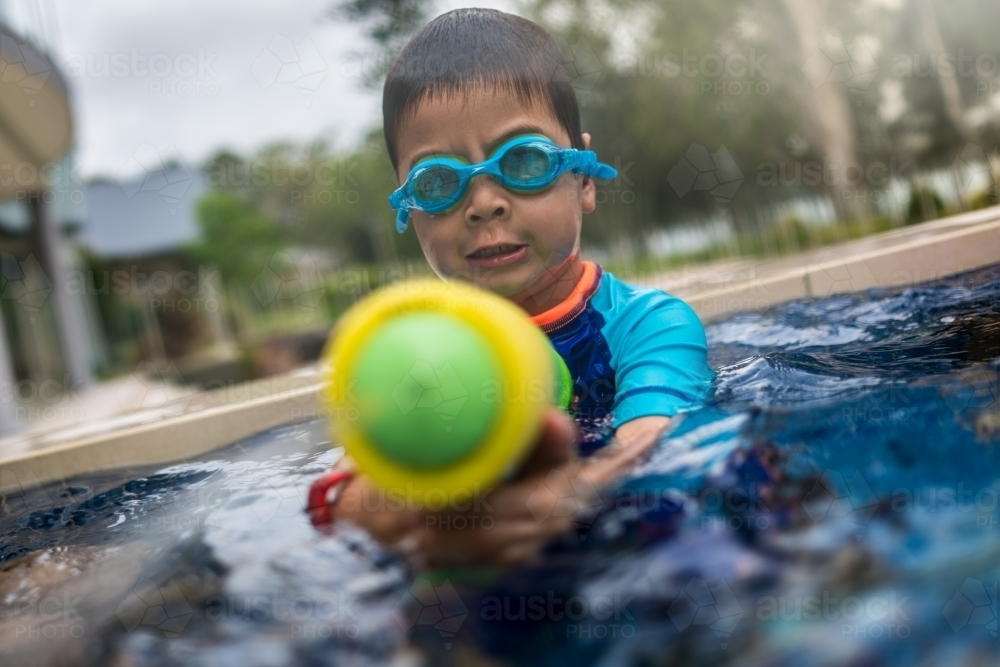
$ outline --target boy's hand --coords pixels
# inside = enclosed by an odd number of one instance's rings
[[[653,446],[670,420],[664,417],[648,417],[632,421],[619,428],[612,444],[585,461],[574,456],[577,439],[576,425],[565,413],[553,408],[546,416],[535,449],[517,477],[499,485],[465,511],[451,510],[435,512],[390,508],[380,498],[379,492],[361,476],[344,488],[334,508],[335,519],[350,521],[367,529],[383,543],[404,551],[417,566],[436,567],[454,565],[508,565],[532,560],[551,539],[570,530],[574,524],[573,508],[588,508],[596,503],[599,489],[612,483]]]

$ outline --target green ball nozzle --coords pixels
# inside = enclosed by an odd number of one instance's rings
[[[378,450],[401,464],[414,468],[427,469],[446,467],[460,460],[475,450],[490,430],[501,407],[489,388],[503,386],[500,366],[488,342],[473,327],[458,319],[441,313],[410,313],[393,319],[376,330],[359,352],[354,371],[355,384],[351,389],[356,398],[361,426]]]

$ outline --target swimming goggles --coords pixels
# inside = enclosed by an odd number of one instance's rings
[[[407,227],[410,209],[415,209],[430,214],[440,214],[454,209],[464,198],[474,177],[485,174],[493,177],[507,190],[521,194],[537,193],[553,185],[561,174],[567,171],[601,179],[611,179],[617,176],[617,171],[611,166],[598,162],[594,151],[560,147],[542,135],[522,135],[505,142],[484,162],[472,164],[460,156],[434,156],[423,159],[413,166],[405,183],[388,197],[393,210],[397,210],[396,228],[399,233],[404,233]]]

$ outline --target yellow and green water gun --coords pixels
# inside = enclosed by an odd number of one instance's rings
[[[380,487],[403,494],[417,503],[434,498],[459,501],[483,492],[517,470],[537,438],[545,411],[552,406],[568,407],[572,394],[572,379],[566,365],[542,331],[516,305],[496,295],[466,283],[422,279],[399,282],[383,288],[351,307],[338,321],[323,356],[328,381],[322,401],[330,411],[333,442],[341,442],[358,469]],[[313,484],[308,505],[314,523],[329,523],[327,492],[346,475],[336,469]]]

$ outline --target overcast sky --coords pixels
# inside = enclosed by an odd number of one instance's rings
[[[124,175],[138,165],[134,157],[154,150],[163,160],[176,157],[193,166],[222,146],[245,154],[273,140],[301,141],[325,136],[341,147],[355,142],[368,130],[380,124],[380,93],[362,87],[362,69],[371,65],[356,55],[371,50],[359,27],[327,16],[332,0],[296,0],[289,2],[254,0],[171,0],[167,2],[133,2],[129,0],[55,0],[57,23],[56,52],[73,91],[77,129],[77,163],[81,176]],[[511,7],[507,0],[471,1],[452,0],[439,3],[442,9],[460,6]]]

